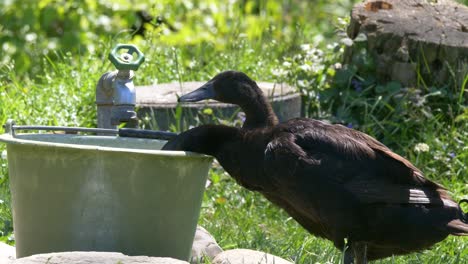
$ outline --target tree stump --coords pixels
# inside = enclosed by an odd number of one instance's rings
[[[468,73],[468,7],[449,0],[428,1],[424,0],[387,0],[383,1],[375,0],[368,0],[354,6],[351,15],[351,20],[348,30],[348,36],[352,39],[357,38],[363,40],[366,50],[374,59],[377,79],[381,81],[397,80],[406,86],[413,86],[422,82],[426,85],[445,85],[452,83],[461,84]],[[357,52],[357,45],[353,45],[345,51],[345,63],[350,63]]]

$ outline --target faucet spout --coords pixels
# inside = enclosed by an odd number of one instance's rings
[[[135,86],[134,88],[133,79],[134,73],[130,70],[122,70],[120,71],[107,72],[99,80],[96,90],[96,101],[98,113],[98,127],[103,128],[109,128],[114,129],[122,123],[127,123],[127,127],[136,127],[138,123],[137,115],[135,111],[136,99]]]
[[[118,106],[121,105],[125,105],[136,106],[136,95],[134,86],[133,82],[134,72],[131,70],[121,70],[118,71],[112,84],[113,88],[113,97],[114,105]]]

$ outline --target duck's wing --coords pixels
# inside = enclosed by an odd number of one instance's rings
[[[441,186],[426,179],[421,171],[404,158],[393,152],[384,145],[366,134],[338,125],[333,125],[310,119],[295,119],[279,126],[274,137],[269,143],[265,152],[265,166],[270,174],[277,175],[271,178],[277,181],[286,181],[282,185],[294,178],[317,184],[324,183],[333,187],[336,191],[349,193],[352,197],[363,203],[425,204],[458,206]]]

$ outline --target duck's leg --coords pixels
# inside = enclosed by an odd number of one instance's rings
[[[354,262],[354,251],[352,247],[350,242],[348,242],[344,248],[344,255],[343,264],[353,264]]]
[[[344,257],[343,264],[353,264],[354,262],[354,257],[353,250],[351,248],[347,248],[344,253]]]
[[[354,260],[355,260],[354,264],[367,264],[367,244],[363,242],[355,242],[352,247],[354,254]]]
[[[352,243],[348,243],[345,249],[344,256],[344,263],[342,264],[367,264],[367,245],[363,242],[354,242]]]

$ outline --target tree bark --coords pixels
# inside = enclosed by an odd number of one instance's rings
[[[375,0],[368,0],[354,6],[351,15],[351,21],[347,31],[349,38],[354,39],[362,33],[368,38],[364,43],[366,49],[375,60],[377,79],[381,81],[397,80],[406,86],[412,86],[417,84],[432,85],[445,85],[453,83],[461,84],[468,74],[468,7],[449,0],[428,1],[424,0],[387,0],[383,1]],[[345,51],[345,63],[350,63],[357,52],[357,45],[353,45]]]

